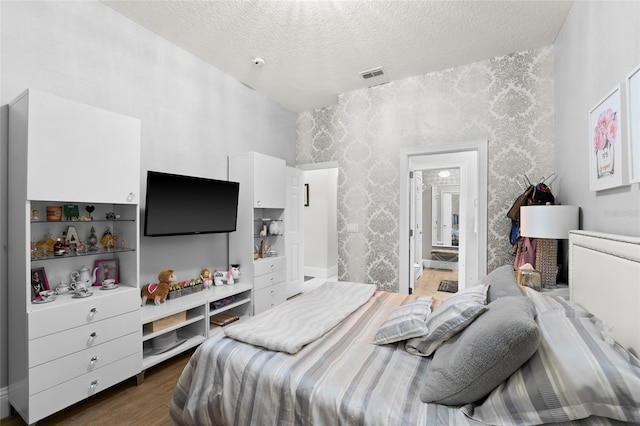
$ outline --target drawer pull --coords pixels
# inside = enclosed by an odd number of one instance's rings
[[[97,337],[97,333],[96,332],[92,332],[90,335],[91,340],[92,339],[95,339]]]
[[[97,308],[93,307],[95,308],[91,308],[90,311],[90,313],[95,315],[97,312]]]
[[[90,364],[92,364],[92,365],[96,363],[97,363],[98,359],[99,359],[98,356],[93,356],[90,360]]]
[[[95,390],[97,386],[99,383],[99,381],[97,380],[95,380],[91,382],[90,387],[91,390]]]
[[[131,202],[135,197],[135,194],[132,192],[130,192],[127,197],[126,196],[127,201]]]

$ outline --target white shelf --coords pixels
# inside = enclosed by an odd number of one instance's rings
[[[200,335],[196,335],[189,338],[182,344],[166,352],[160,354],[154,355],[143,355],[142,365],[143,371],[157,364],[183,352],[200,344],[206,340],[206,337]]]
[[[231,309],[251,302],[251,298],[247,296],[247,298],[234,302],[228,305],[223,306],[223,307],[212,310],[209,313],[209,317],[216,315],[220,313],[225,312]]]
[[[143,335],[142,340],[143,342],[151,339],[158,336],[166,333],[170,331],[179,329],[191,324],[195,323],[201,320],[205,319],[204,314],[199,314],[187,319],[180,323],[167,327],[155,332],[145,333],[143,330]]]

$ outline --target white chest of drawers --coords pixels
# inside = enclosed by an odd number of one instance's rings
[[[106,292],[94,291],[94,295],[85,299],[73,299],[69,296],[59,296],[55,303],[39,306],[27,314],[30,333],[27,348],[27,360],[28,372],[26,380],[28,422],[36,421],[138,373],[141,368],[142,360],[139,300],[137,289],[122,287],[114,291]]]

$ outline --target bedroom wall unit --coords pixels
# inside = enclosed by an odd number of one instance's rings
[[[28,89],[9,105],[9,233],[9,329],[9,401],[26,422],[30,424],[138,373],[142,358],[139,321],[139,180],[140,124],[139,120]],[[32,282],[33,272],[37,270],[39,280],[45,278],[44,286],[53,289],[63,281],[70,281],[70,274],[85,267],[91,271],[96,260],[105,260],[118,265],[118,286],[108,291],[92,286],[84,298],[72,293],[60,294],[46,302],[39,298]],[[61,237],[71,227],[86,247],[67,251],[62,256],[52,256],[43,236]],[[48,206],[67,207],[68,216],[55,217],[56,221],[47,221]],[[102,245],[99,238],[107,228],[119,239],[115,245]],[[97,241],[93,247],[88,240],[94,227]],[[77,220],[76,214],[87,220]]]
[[[189,295],[166,301],[160,305],[147,304],[141,308],[142,352],[143,350],[142,372],[137,375],[138,383],[142,383],[144,379],[144,372],[149,368],[167,359],[198,345],[208,338],[221,331],[223,329],[209,322],[212,317],[224,312],[237,315],[241,319],[251,314],[252,308],[251,297],[252,285],[243,283],[237,283],[232,285],[214,286]],[[169,343],[165,348],[154,346],[154,339],[175,331],[178,339],[174,344]],[[184,313],[183,317],[174,323],[158,330],[154,330],[151,325],[157,321],[169,318],[180,313]]]
[[[284,301],[291,296],[286,280],[286,262],[284,234],[285,225],[284,221],[286,204],[286,164],[284,160],[279,159],[255,152],[251,152],[229,156],[229,180],[240,182],[237,225],[237,230],[229,234],[229,261],[233,264],[241,264],[242,280],[250,280],[253,286],[253,315],[257,314]]]

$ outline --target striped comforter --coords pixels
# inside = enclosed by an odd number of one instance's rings
[[[364,305],[321,338],[307,345],[294,355],[269,350],[239,342],[220,333],[204,342],[197,350],[183,372],[176,387],[170,410],[172,418],[179,424],[202,425],[414,425],[458,425],[481,424],[467,418],[461,411],[451,407],[421,403],[419,396],[419,387],[430,359],[407,354],[403,345],[374,345],[370,343],[377,330],[391,312],[403,303],[416,297],[386,292],[376,292]]]

